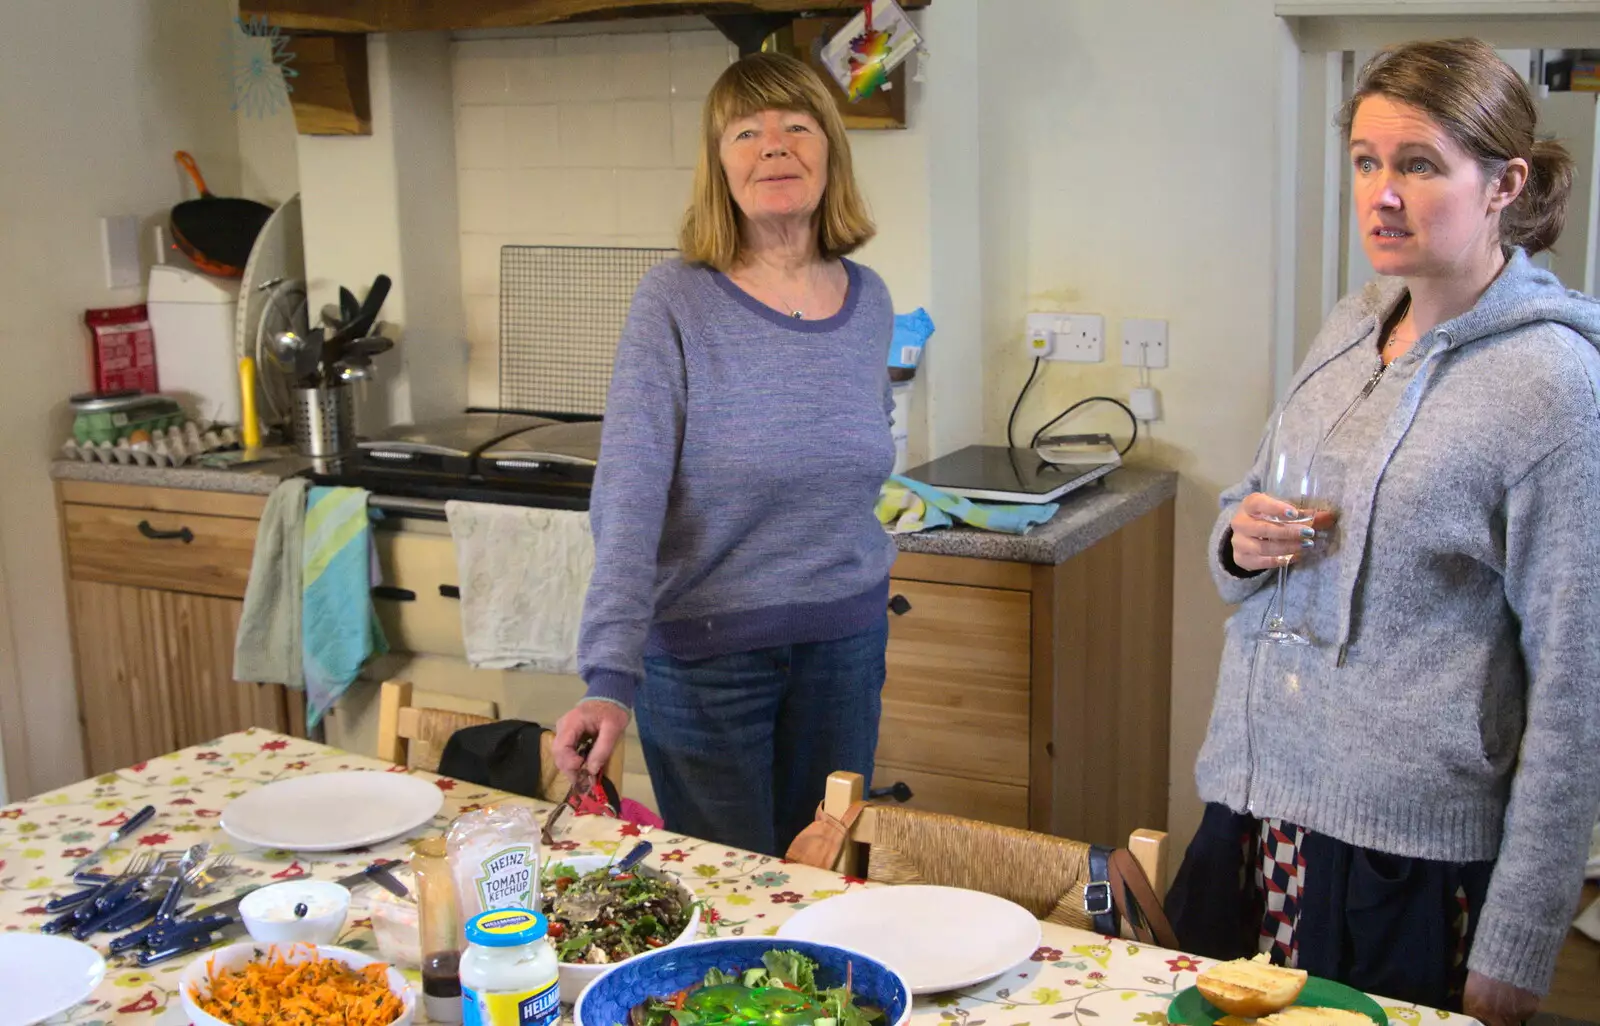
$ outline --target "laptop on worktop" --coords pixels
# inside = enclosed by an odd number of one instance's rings
[[[975,501],[1026,504],[1048,503],[1105,476],[1121,464],[1094,461],[1079,463],[1055,463],[1041,458],[1034,450],[1001,446],[973,445],[905,471],[902,476]]]

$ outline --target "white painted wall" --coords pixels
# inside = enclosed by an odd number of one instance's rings
[[[378,272],[389,275],[394,285],[379,318],[396,337],[397,349],[375,360],[377,379],[357,392],[357,429],[364,432],[389,424],[459,413],[466,403],[466,352],[459,280],[459,251],[454,244],[457,216],[454,183],[454,136],[450,115],[450,65],[447,36],[441,32],[368,36],[372,131],[369,136],[299,136],[297,149],[310,309],[336,302],[341,284],[361,296]]]
[[[952,452],[983,439],[983,403],[974,395],[973,384],[984,380],[985,223],[989,210],[981,152],[986,141],[980,111],[986,85],[980,61],[980,9],[974,1],[936,4],[923,11],[919,25],[938,53],[922,70],[926,81],[911,127],[925,138],[926,196],[925,234],[908,230],[911,243],[926,248],[928,287],[927,307],[937,327],[917,374],[913,397],[908,453],[911,464]],[[914,186],[916,169],[908,161],[873,180],[888,183],[901,173]],[[914,251],[906,262],[915,265]]]
[[[1177,504],[1170,830],[1185,845],[1200,815],[1191,772],[1208,718],[1226,610],[1208,578],[1205,549],[1219,491],[1243,474],[1270,406],[1275,243],[1280,29],[1270,0],[1197,5],[1180,0],[1085,4],[1014,0],[998,20],[986,4],[979,34],[984,286],[984,419],[987,442],[1001,442],[1008,412],[1031,362],[1022,345],[1025,312],[1052,309],[1102,313],[1113,344],[1122,317],[1168,318],[1171,367],[1152,373],[1166,412],[1136,453],[1139,460],[1181,471]],[[1135,376],[1114,357],[1102,365],[1047,364],[1018,421],[1028,432],[1076,399],[1095,394],[1126,396]],[[1118,413],[1078,421],[1126,433]],[[961,5],[960,0],[941,0],[934,9]]]
[[[141,302],[143,289],[107,290],[101,269],[99,217],[134,213],[152,224],[187,193],[171,155],[179,147],[194,152],[214,192],[231,195],[239,184],[239,144],[221,66],[233,8],[229,0],[72,0],[12,0],[0,7],[0,128],[6,156],[0,164],[0,310],[0,348],[8,370],[0,378],[0,546],[10,623],[0,623],[0,660],[12,659],[22,690],[31,779],[12,788],[30,793],[77,780],[83,773],[58,530],[46,465],[70,425],[65,399],[89,385],[84,309]]]

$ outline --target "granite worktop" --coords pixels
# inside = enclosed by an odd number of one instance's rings
[[[1174,471],[1121,467],[1096,483],[1061,498],[1059,512],[1050,520],[1031,529],[1026,535],[1012,535],[962,527],[944,528],[895,537],[901,552],[954,556],[1048,565],[1062,564],[1175,496],[1178,476]]]
[[[49,464],[52,479],[260,495],[270,494],[280,481],[304,469],[304,461],[292,456],[271,458],[224,469],[197,466],[173,467],[147,466],[66,459],[55,459]]]
[[[957,527],[894,536],[900,551],[1049,565],[1062,563],[1172,498],[1176,493],[1177,473],[1169,471],[1122,467],[1096,483],[1061,499],[1058,515],[1021,536]],[[175,468],[97,463],[63,459],[52,460],[49,473],[55,479],[268,495],[279,481],[305,469],[305,460],[290,456],[221,469],[194,467]]]

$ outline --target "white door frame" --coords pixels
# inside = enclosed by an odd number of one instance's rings
[[[1600,48],[1600,0],[1277,0],[1275,11],[1282,21],[1277,59],[1280,68],[1278,217],[1272,362],[1275,398],[1283,395],[1312,338],[1338,299],[1342,229],[1341,140],[1332,120],[1342,93],[1342,52],[1373,49],[1412,39],[1470,35],[1485,39],[1497,48]]]

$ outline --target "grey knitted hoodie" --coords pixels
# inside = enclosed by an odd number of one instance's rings
[[[1272,574],[1242,577],[1223,552],[1232,544],[1228,525],[1243,497],[1264,489],[1265,442],[1247,479],[1224,492],[1211,546],[1213,572],[1223,598],[1242,605],[1228,621],[1211,722],[1196,772],[1201,797],[1261,817],[1277,817],[1349,843],[1400,855],[1458,862],[1498,859],[1468,963],[1475,972],[1544,993],[1575,908],[1590,831],[1600,803],[1600,412],[1600,303],[1564,288],[1518,250],[1472,311],[1438,326],[1381,374],[1376,333],[1405,293],[1401,280],[1382,280],[1338,304],[1285,397],[1287,433],[1296,445],[1315,444],[1339,517],[1330,551],[1289,573],[1287,617],[1314,639],[1307,649],[1256,643],[1270,600]]]

